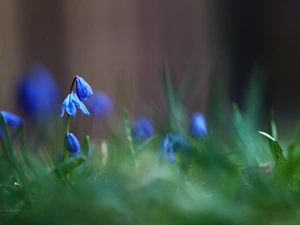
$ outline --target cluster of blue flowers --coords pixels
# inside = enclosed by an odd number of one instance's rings
[[[61,109],[61,117],[65,116],[64,115],[65,110],[69,116],[73,118],[76,116],[76,108],[77,108],[84,114],[90,115],[89,111],[88,110],[83,102],[93,95],[93,93],[92,89],[88,83],[81,77],[77,76],[76,75],[73,81],[71,89],[71,93],[66,97],[62,104]],[[66,148],[70,153],[70,157],[76,156],[80,154],[80,145],[78,140],[74,134],[67,131],[65,134],[65,140],[64,138]],[[74,83],[75,80],[76,84],[76,94],[72,91]]]
[[[41,64],[36,63],[31,66],[29,71],[23,76],[19,84],[18,103],[25,114],[33,118],[44,118],[53,111],[59,98],[59,90],[57,85],[48,70]],[[94,97],[90,98],[94,94],[90,85],[81,77],[75,75],[70,92],[61,105],[61,118],[67,113],[68,119],[75,118],[77,109],[79,109],[83,114],[90,115],[89,109],[94,118],[104,118],[111,114],[113,107],[113,103],[109,96],[100,91],[96,91]],[[174,133],[168,132],[163,139],[161,147],[161,152],[166,158],[171,163],[175,161],[177,152],[184,152],[189,146],[189,142],[183,137]],[[155,130],[150,120],[145,117],[139,117],[131,124],[131,133],[134,141],[138,143],[146,140],[154,135]],[[198,139],[202,139],[207,135],[207,130],[205,118],[202,113],[194,113],[191,117],[189,123],[189,131],[192,137]],[[67,128],[64,139],[66,148],[71,157],[80,154],[80,143],[74,134],[69,132],[69,128]],[[23,124],[23,120],[19,117],[7,111],[0,111],[9,128],[15,129]],[[3,133],[0,127],[0,138],[3,138]],[[73,92],[73,87],[76,83],[76,92]],[[86,107],[84,102],[87,103],[88,108]]]
[[[161,152],[171,164],[176,160],[176,153],[185,151],[190,146],[187,140],[181,136],[177,134],[169,132],[171,133],[166,134],[163,140],[161,148]],[[131,126],[131,131],[133,139],[138,142],[144,141],[154,135],[154,128],[150,120],[144,117],[140,117],[133,122]],[[207,133],[207,129],[206,122],[205,118],[203,114],[198,112],[193,114],[190,119],[189,126],[190,133],[193,137],[197,139],[201,139],[205,137]]]
[[[72,90],[71,92],[66,98],[63,102],[62,106],[61,107],[61,118],[64,114],[65,110],[73,119],[76,115],[76,108],[80,109],[83,115],[84,114],[90,115],[89,111],[88,110],[82,101],[86,101],[86,99],[93,95],[93,92],[91,87],[90,86],[82,77],[77,76],[74,78],[76,82],[76,92],[75,94]]]

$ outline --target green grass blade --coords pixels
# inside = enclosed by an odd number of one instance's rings
[[[287,161],[284,156],[283,154],[283,150],[280,145],[276,139],[269,134],[261,131],[259,131],[259,133],[268,138],[270,142],[269,141],[270,145],[270,148],[275,161],[275,162],[278,161],[286,162]]]
[[[264,95],[265,85],[265,73],[263,69],[263,68],[258,65],[254,65],[251,72],[251,76],[249,84],[247,88],[246,94],[243,104],[244,102],[244,107],[243,107],[245,110],[244,117],[248,124],[247,124],[253,131],[259,124],[259,123],[261,116],[264,99],[265,93]]]
[[[172,131],[178,133],[183,134],[184,130],[182,124],[185,119],[185,115],[183,107],[180,102],[176,92],[175,91],[174,85],[171,78],[171,75],[166,65],[163,69],[162,74],[162,83],[165,100],[167,107],[168,111],[169,125]]]
[[[269,134],[276,140],[278,139],[277,133],[277,129],[274,119],[274,111],[272,110],[271,109],[269,119],[268,130]]]
[[[124,114],[124,118],[125,132],[127,140],[129,144],[130,150],[134,159],[136,169],[138,170],[138,162],[135,156],[135,152],[132,138],[131,132],[131,128],[130,124],[128,111],[127,110]]]
[[[89,156],[90,147],[89,140],[89,136],[87,135],[84,139],[81,150],[82,154],[87,157]]]
[[[234,122],[240,142],[241,143],[240,148],[240,152],[242,155],[243,159],[248,166],[252,166],[256,165],[260,162],[262,161],[261,156],[258,151],[255,145],[245,124],[243,118],[237,105],[235,104],[233,105],[234,113]]]

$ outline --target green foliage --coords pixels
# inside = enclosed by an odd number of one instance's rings
[[[259,132],[253,120],[258,116],[250,116],[247,112],[243,115],[237,105],[233,105],[233,112],[219,111],[218,119],[223,119],[225,126],[208,122],[210,134],[200,141],[191,137],[185,124],[185,111],[168,72],[164,70],[163,85],[168,112],[168,128],[164,127],[164,123],[156,125],[157,131],[155,135],[142,143],[132,142],[129,115],[126,111],[121,121],[114,121],[124,124],[122,132],[118,130],[119,137],[115,135],[100,141],[86,136],[81,147],[81,155],[62,163],[58,159],[54,144],[45,147],[41,146],[27,145],[23,127],[14,131],[9,131],[0,113],[0,126],[4,136],[0,143],[0,224],[141,224],[233,224],[298,224],[300,205],[300,147],[299,143],[300,131],[300,122],[291,138],[290,144],[286,150],[278,137],[273,111],[270,115],[267,132]],[[166,129],[182,134],[190,143],[187,150],[178,154],[175,163],[171,164],[160,154],[161,142]],[[57,131],[57,139],[63,139],[60,135],[64,131]],[[70,173],[70,180],[65,177]]]

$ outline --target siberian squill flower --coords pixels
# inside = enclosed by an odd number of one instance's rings
[[[14,114],[11,113],[7,111],[0,111],[0,112],[2,115],[9,129],[10,128],[15,128],[13,129],[17,128],[23,124],[23,120],[19,117]],[[0,126],[0,136],[2,139],[3,135],[2,130]]]
[[[109,116],[111,113],[113,109],[113,105],[114,105],[112,100],[109,96],[104,93],[100,91],[96,91],[94,94],[87,102],[88,109],[90,110],[91,114],[91,116],[98,118],[102,118],[103,119]]]
[[[80,152],[80,145],[78,140],[74,134],[72,133],[67,132],[66,134],[65,132],[65,143],[67,150],[71,153],[76,153]]]
[[[76,108],[80,109],[84,115],[85,114],[90,115],[90,114],[83,102],[80,101],[76,94],[77,93],[71,92],[66,98],[63,102],[62,106],[61,107],[61,118],[64,114],[64,111],[66,111],[73,119],[76,115]]]
[[[54,115],[59,106],[59,101],[60,93],[59,88],[52,75],[43,65],[38,63],[33,63],[27,72],[23,74],[18,85],[18,105],[25,115],[33,119],[39,119],[48,117]]]
[[[190,121],[190,132],[193,137],[198,138],[202,138],[207,134],[207,130],[205,118],[203,114],[201,113],[195,113],[191,116]]]
[[[131,131],[133,139],[137,141],[143,141],[150,137],[154,134],[154,130],[153,126],[150,121],[146,118],[144,117],[140,117],[134,121],[131,127]]]
[[[86,101],[87,99],[88,98],[92,96],[93,94],[92,88],[90,86],[82,77],[76,76],[76,91],[78,98],[82,101]]]
[[[173,163],[176,159],[176,153],[179,152],[185,151],[189,146],[189,144],[184,138],[179,135],[172,133],[168,133],[165,137],[162,144],[161,151],[165,156],[167,160],[171,163]]]

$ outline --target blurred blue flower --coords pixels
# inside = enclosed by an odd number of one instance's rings
[[[61,107],[61,118],[64,114],[65,109],[67,113],[73,118],[76,116],[76,108],[80,109],[84,115],[85,114],[90,115],[89,111],[88,111],[83,102],[82,103],[74,92],[71,92],[66,98],[63,102],[63,103]]]
[[[72,133],[65,133],[65,143],[67,150],[71,153],[75,153],[80,152],[80,145],[78,140],[74,134]]]
[[[47,117],[55,114],[59,106],[59,102],[60,94],[59,88],[52,75],[43,65],[38,63],[34,63],[29,69],[28,72],[24,73],[18,85],[18,107],[23,111],[25,115],[30,117],[33,119],[38,119]]]
[[[150,121],[147,118],[141,117],[134,121],[131,127],[131,131],[133,139],[137,141],[143,141],[147,139],[153,135],[154,134],[154,130],[153,126]]]
[[[207,134],[207,130],[205,118],[203,114],[201,113],[195,113],[191,116],[190,121],[190,132],[193,137],[198,138],[202,138]]]
[[[77,76],[76,83],[76,91],[78,98],[82,101],[86,101],[87,99],[88,98],[92,96],[93,94],[92,88],[90,86],[82,77]]]
[[[165,156],[167,160],[171,163],[173,163],[176,159],[176,152],[180,152],[184,151],[189,147],[189,143],[182,137],[179,135],[172,133],[168,133],[165,137],[163,141],[161,151]]]
[[[112,112],[114,103],[110,97],[104,93],[100,91],[96,91],[92,97],[87,101],[87,104],[92,116],[100,118],[104,118],[108,117],[111,113]]]
[[[19,117],[14,114],[11,113],[7,111],[0,111],[9,129],[10,128],[17,128],[23,124],[23,120]],[[3,135],[2,130],[0,126],[0,136],[2,139]]]

